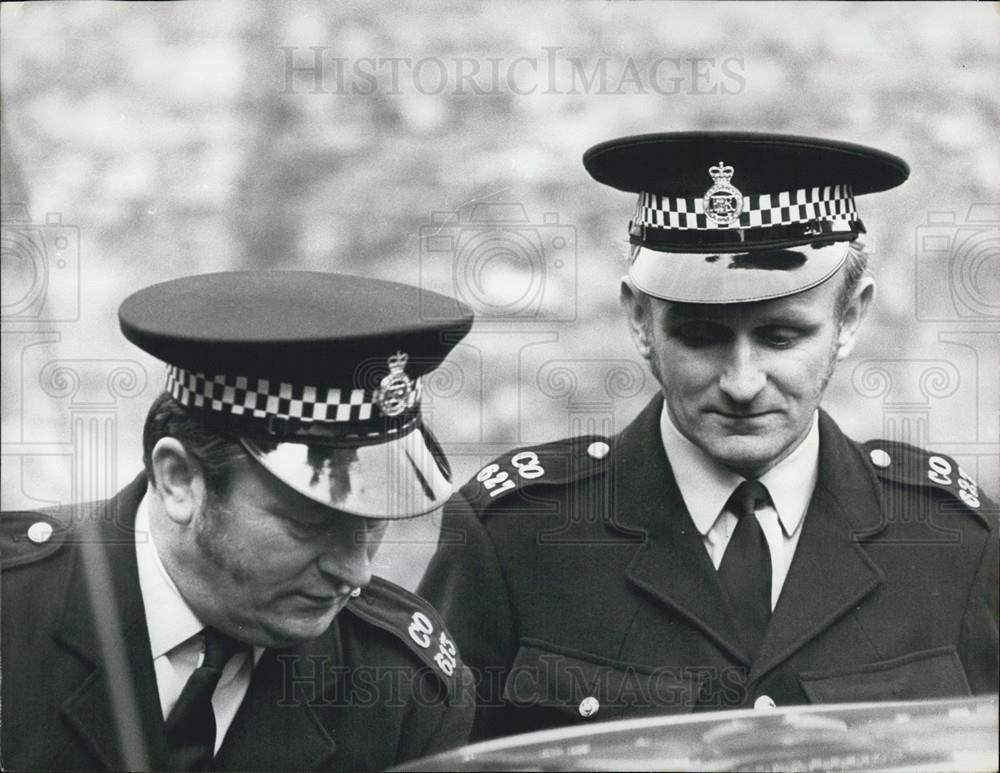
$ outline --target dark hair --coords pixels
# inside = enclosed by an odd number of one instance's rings
[[[156,399],[151,406],[146,419],[143,432],[143,461],[147,477],[152,482],[153,478],[151,457],[154,446],[162,437],[172,437],[179,441],[200,466],[209,492],[222,497],[227,491],[234,464],[247,456],[246,452],[235,438],[215,432],[191,416],[168,392],[164,391]]]
[[[864,244],[858,241],[852,241],[849,246],[847,256],[843,268],[844,278],[842,287],[836,301],[835,311],[838,322],[843,321],[843,316],[854,292],[865,275],[869,273],[870,256]]]

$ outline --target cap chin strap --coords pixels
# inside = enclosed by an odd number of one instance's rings
[[[731,252],[752,249],[783,248],[811,244],[823,245],[839,241],[851,241],[867,231],[860,219],[848,220],[815,220],[787,225],[764,228],[734,228],[723,230],[671,230],[638,224],[633,221],[630,225],[630,240],[632,244],[663,252]]]

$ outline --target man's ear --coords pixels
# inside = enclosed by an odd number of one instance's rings
[[[648,361],[652,352],[652,343],[650,337],[652,307],[649,298],[636,289],[632,284],[628,276],[624,276],[621,281],[619,301],[626,314],[630,332],[636,347],[641,356]]]
[[[157,442],[152,451],[151,456],[153,480],[152,485],[161,500],[167,516],[178,525],[188,525],[195,513],[200,511],[206,501],[206,486],[203,472],[199,464],[189,453],[182,443],[173,437],[164,437]]]
[[[836,356],[838,360],[842,360],[849,356],[853,350],[861,324],[866,315],[875,295],[875,280],[868,276],[863,276],[843,311],[838,334]]]

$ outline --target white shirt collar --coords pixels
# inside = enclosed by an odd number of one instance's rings
[[[713,526],[734,489],[745,478],[715,460],[680,433],[671,420],[665,402],[661,415],[661,434],[665,451],[684,501],[699,532],[704,536]],[[813,417],[811,428],[804,439],[791,454],[763,475],[760,480],[767,488],[785,535],[790,537],[797,531],[808,507],[818,475],[819,444],[818,411]]]
[[[149,515],[148,490],[138,507],[135,524],[137,566],[152,654],[154,659],[169,652],[201,631],[205,627],[184,600],[162,563],[153,540]]]

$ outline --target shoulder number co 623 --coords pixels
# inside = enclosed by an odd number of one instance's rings
[[[438,636],[438,651],[433,658],[438,667],[448,676],[453,676],[457,662],[457,650],[455,644],[443,629]],[[431,648],[434,631],[434,626],[430,619],[420,611],[413,613],[408,630],[411,639],[419,646],[426,649]]]
[[[931,481],[940,485],[950,486],[952,482],[953,467],[949,461],[939,456],[931,456],[928,461],[928,477]],[[958,496],[968,505],[973,508],[979,508],[981,504],[978,494],[978,487],[975,481],[959,467],[957,471]]]

